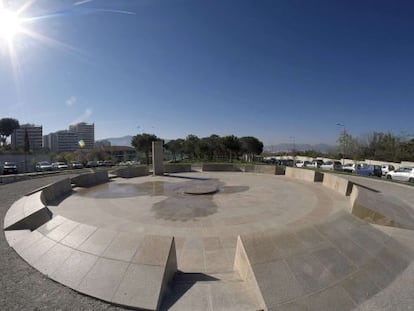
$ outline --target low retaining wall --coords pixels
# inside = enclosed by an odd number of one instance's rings
[[[56,182],[45,187],[42,191],[41,196],[41,200],[43,204],[48,205],[52,203],[61,198],[66,196],[72,192],[72,187],[70,178],[66,178],[64,179]]]
[[[106,171],[97,171],[97,172],[81,174],[71,179],[72,183],[76,185],[78,187],[91,187],[100,184],[108,182],[109,178],[108,177],[108,172]]]
[[[254,273],[252,267],[251,263],[240,236],[238,236],[237,241],[236,251],[234,261],[233,269],[238,272],[240,276],[249,286],[252,290],[262,310],[268,310],[265,301]]]
[[[191,164],[164,164],[164,172],[167,173],[172,173],[187,172],[191,172],[192,170]]]
[[[209,163],[205,164],[202,164],[202,171],[228,171],[232,172],[237,171],[241,171],[241,169],[233,164],[219,163]]]
[[[333,190],[343,195],[348,196],[352,193],[353,183],[346,179],[336,175],[330,174],[325,173],[323,179],[323,185],[328,188]]]
[[[414,213],[409,205],[397,198],[389,198],[380,193],[379,193],[354,185],[353,188],[350,199],[351,205],[351,213],[355,216],[367,222],[382,225],[414,230]]]
[[[36,229],[51,219],[52,214],[44,204],[41,200],[41,192],[37,192],[29,196],[25,196],[13,203],[13,205],[8,210],[4,219],[4,230],[34,230]]]
[[[29,178],[25,175],[3,175],[1,176],[0,177],[0,184],[6,184],[15,182],[27,179]]]
[[[286,167],[285,176],[306,181],[313,182],[322,182],[324,177],[324,174],[317,171],[305,169],[300,168]]]
[[[144,165],[140,165],[142,166],[131,166],[123,167],[116,169],[113,173],[119,177],[126,178],[130,178],[149,175],[149,173],[148,166]]]
[[[258,173],[263,174],[282,175],[286,174],[285,173],[285,168],[280,166],[270,165],[246,165],[239,167],[245,172]]]

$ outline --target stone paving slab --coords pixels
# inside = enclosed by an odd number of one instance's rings
[[[98,259],[97,256],[75,250],[61,265],[58,269],[52,272],[49,276],[54,280],[67,286],[71,288],[78,288],[78,286],[87,273],[92,269]]]
[[[95,264],[92,268],[84,277],[79,285],[76,289],[79,291],[106,301],[111,301],[113,296],[122,280],[127,269],[129,264],[124,262],[103,258],[99,258]]]
[[[161,292],[161,285],[165,269],[163,267],[156,265],[130,264],[126,271],[125,278],[123,279],[113,297],[112,301],[120,305],[133,306],[138,306],[143,309],[154,310],[158,308]]]
[[[96,227],[84,224],[79,224],[81,225],[77,226],[60,241],[60,243],[65,245],[76,249],[91,236],[97,229]]]
[[[92,233],[86,241],[81,244],[78,248],[78,250],[82,251],[99,256],[103,254],[103,253],[110,244],[117,234],[117,232],[115,231],[103,229],[98,229]]]
[[[45,253],[54,246],[56,245],[56,242],[51,239],[47,237],[43,236],[37,241],[31,245],[26,248],[21,252],[19,254],[22,258],[30,264],[32,265]]]
[[[33,266],[42,273],[46,275],[49,275],[60,267],[66,260],[75,250],[71,248],[57,243],[33,263]]]
[[[48,233],[67,220],[67,218],[57,215],[40,227],[36,229],[39,232],[45,235],[49,234]]]
[[[133,235],[130,233],[124,232],[120,232],[112,241],[110,245],[106,249],[102,255],[104,257],[111,259],[119,260],[129,262],[131,262],[134,255],[136,254],[142,243],[143,239],[140,235]]]
[[[25,240],[31,232],[30,230],[9,230],[4,232],[5,234],[6,239],[10,246],[12,247],[18,242],[24,239]]]
[[[73,230],[78,226],[80,225],[80,223],[67,219],[66,220],[46,234],[47,237],[57,242],[61,240]]]

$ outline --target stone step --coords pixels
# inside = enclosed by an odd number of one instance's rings
[[[260,310],[260,306],[256,298],[252,289],[249,284],[241,279],[237,272],[231,272],[215,274],[193,273],[188,273],[178,272],[174,278],[170,293],[166,297],[161,307],[161,310],[231,310],[250,310]]]

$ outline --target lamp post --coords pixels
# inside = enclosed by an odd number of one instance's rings
[[[296,151],[295,136],[289,136],[290,140],[291,138],[293,142],[292,146],[292,150],[291,154],[292,152],[293,167],[295,167],[295,161],[296,163],[295,159],[296,157],[295,155]]]
[[[336,123],[336,125],[342,127],[343,129],[343,140],[344,138],[343,145],[343,154],[342,163],[343,165],[346,163],[344,163],[346,148],[346,140],[345,142],[346,136],[346,129],[345,124],[340,123]]]

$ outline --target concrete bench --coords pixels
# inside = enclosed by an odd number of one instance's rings
[[[288,177],[311,182],[322,182],[324,177],[324,174],[317,171],[305,169],[300,168],[286,167],[285,175]]]
[[[113,173],[119,177],[126,178],[131,178],[149,175],[149,171],[148,166],[144,165],[140,165],[142,166],[131,166],[121,167],[114,170]]]
[[[72,178],[71,181],[74,184],[78,187],[91,187],[100,184],[108,182],[109,178],[108,177],[108,172],[106,171],[97,171],[97,172],[81,174]]]
[[[202,171],[213,171],[211,172],[218,171],[224,171],[228,172],[241,171],[241,169],[235,165],[234,164],[218,163],[205,163],[203,164],[202,165]]]

